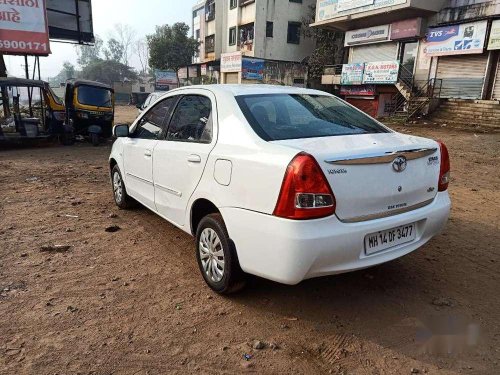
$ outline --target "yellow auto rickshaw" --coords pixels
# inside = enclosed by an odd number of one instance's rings
[[[74,141],[75,137],[85,137],[89,139],[93,145],[98,145],[101,139],[111,137],[114,118],[114,89],[110,86],[99,82],[74,79],[66,81],[65,96],[66,122],[65,120],[66,141],[70,142]]]

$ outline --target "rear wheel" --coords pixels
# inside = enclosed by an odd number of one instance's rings
[[[98,146],[100,142],[99,137],[99,135],[95,133],[90,133],[90,140],[93,146]]]
[[[117,206],[122,209],[127,209],[133,207],[134,200],[127,194],[126,190],[121,173],[117,165],[115,165],[112,170],[111,174],[113,191],[114,199]]]
[[[196,252],[197,260],[200,270],[205,281],[211,289],[221,294],[227,294],[235,292],[243,288],[245,284],[245,275],[240,267],[235,248],[233,243],[229,238],[225,224],[220,214],[211,214],[206,216],[201,220],[197,230],[196,239]]]

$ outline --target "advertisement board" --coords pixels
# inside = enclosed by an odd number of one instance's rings
[[[187,67],[182,67],[184,68],[180,68],[177,73],[179,79],[187,79],[188,77],[188,71]]]
[[[189,78],[194,78],[198,77],[198,70],[197,66],[189,66],[188,69],[188,74]]]
[[[340,95],[353,96],[372,96],[376,93],[374,85],[362,85],[358,86],[341,86],[340,93]]]
[[[162,90],[169,89],[170,85],[177,85],[177,77],[175,71],[155,70],[155,89],[158,90]]]
[[[242,56],[241,52],[233,52],[229,53],[225,53],[221,54],[221,68],[220,68],[222,73],[241,72],[242,68]]]
[[[46,55],[50,52],[47,17],[46,12],[45,0],[0,0],[0,52],[11,54]]]
[[[398,79],[399,67],[399,62],[395,61],[382,61],[380,62],[373,62],[365,63],[364,73],[363,78],[363,83],[376,84],[392,84],[396,83]]]
[[[334,18],[353,14],[358,13],[370,11],[382,8],[391,7],[396,5],[405,4],[408,0],[374,0],[369,4],[362,6],[354,8],[346,9],[339,5],[339,0],[318,0],[316,8],[316,22],[324,21],[330,19]]]
[[[371,5],[373,4],[374,0],[338,0],[338,4],[337,9],[339,11],[344,11],[357,8],[364,6]]]
[[[489,50],[493,50],[500,49],[500,19],[498,19],[493,21],[492,22],[490,31],[490,35],[487,48]]]
[[[94,43],[91,0],[80,0],[76,1],[60,0],[46,0],[49,35],[50,39],[62,40],[77,43]]]
[[[251,58],[243,58],[242,63],[242,78],[248,80],[258,80],[260,81],[264,79],[264,60]]]
[[[487,27],[487,21],[480,21],[478,22],[434,28],[429,29],[426,38],[426,48],[425,53],[429,56],[440,56],[466,54],[482,53],[485,42]]]
[[[389,25],[382,25],[369,28],[347,31],[345,34],[345,46],[361,44],[387,40],[389,39]]]
[[[343,64],[342,68],[341,77],[341,85],[362,85],[363,79],[364,63],[355,63],[353,64]]]
[[[395,22],[391,24],[391,28],[390,39],[393,40],[397,40],[402,39],[419,37],[421,36],[421,32],[422,18],[416,18],[412,19]]]

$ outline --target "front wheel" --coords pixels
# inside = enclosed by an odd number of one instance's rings
[[[132,207],[134,202],[132,198],[127,194],[123,179],[119,169],[117,165],[115,165],[112,170],[111,174],[114,199],[117,206],[122,209],[127,209]]]
[[[196,252],[197,260],[200,270],[205,281],[211,289],[221,294],[227,294],[235,292],[243,288],[245,284],[245,275],[241,269],[233,243],[229,238],[225,224],[220,214],[211,214],[204,217],[201,221],[197,229],[196,240]]]

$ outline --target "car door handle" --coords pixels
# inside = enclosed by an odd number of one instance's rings
[[[191,163],[199,163],[201,162],[201,158],[200,156],[195,154],[192,154],[188,156],[187,161]]]
[[[153,156],[152,155],[152,154],[151,150],[145,150],[144,152],[144,156],[149,157]]]

